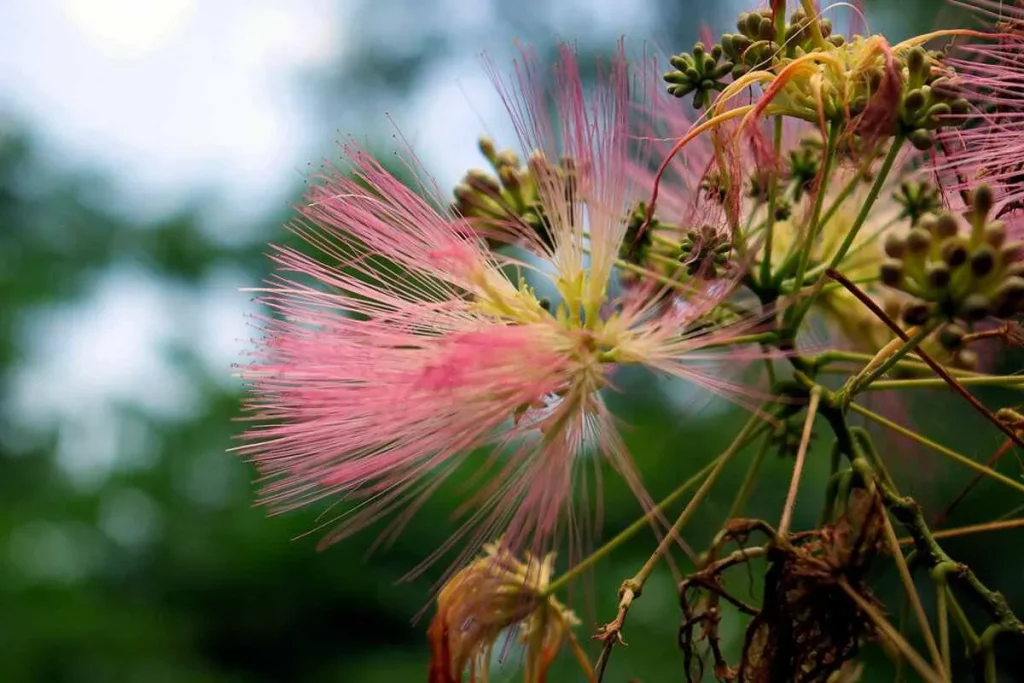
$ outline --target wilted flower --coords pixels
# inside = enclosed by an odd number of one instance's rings
[[[672,306],[655,305],[657,291],[616,297],[615,266],[632,209],[642,193],[626,170],[635,151],[629,134],[631,107],[627,69],[620,56],[592,99],[586,99],[572,50],[565,47],[551,88],[530,58],[519,67],[517,88],[500,86],[530,161],[538,220],[524,222],[516,212],[486,219],[507,240],[524,246],[545,263],[540,267],[492,252],[480,236],[481,217],[456,216],[408,188],[361,149],[345,147],[351,174],[327,174],[310,192],[293,231],[320,253],[316,256],[288,247],[275,247],[273,257],[281,271],[263,292],[263,301],[279,315],[261,320],[266,334],[244,374],[253,387],[249,409],[255,422],[240,451],[253,457],[263,475],[265,502],[284,509],[335,496],[360,501],[326,540],[332,542],[401,509],[387,533],[396,534],[475,448],[488,447],[492,453],[471,496],[458,511],[466,523],[428,562],[457,546],[469,558],[485,539],[500,535],[513,552],[526,548],[540,556],[568,526],[575,535],[583,517],[566,514],[573,504],[574,474],[588,448],[605,457],[646,505],[650,503],[600,393],[617,365],[638,363],[721,390],[731,389],[726,380],[701,374],[698,364],[722,355],[694,353],[707,346],[728,342],[740,327],[694,332],[689,328],[732,292],[732,281],[696,279]],[[549,279],[559,296],[553,304],[540,300],[523,275],[528,271]],[[312,285],[289,279],[296,273]]]
[[[441,590],[437,599],[437,612],[428,630],[432,656],[429,683],[460,683],[466,673],[471,683],[488,681],[489,667],[494,648],[503,633],[511,631],[525,648],[525,683],[544,683],[550,665],[562,647],[568,645],[586,673],[591,676],[590,666],[571,631],[579,622],[575,615],[554,597],[545,594],[554,569],[554,555],[538,559],[527,552],[525,563],[497,544],[489,544],[484,547],[485,554],[454,574]]]

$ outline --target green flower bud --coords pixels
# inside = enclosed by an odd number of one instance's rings
[[[958,350],[963,346],[963,342],[966,332],[961,326],[954,323],[948,323],[940,328],[937,335],[940,345],[947,350],[952,351]]]
[[[886,255],[894,259],[901,259],[907,250],[907,243],[905,239],[898,235],[891,233],[885,237],[884,246],[884,251]]]
[[[890,259],[883,262],[880,268],[880,278],[882,283],[887,286],[894,288],[899,288],[903,280],[903,262],[895,259]]]
[[[932,263],[927,266],[926,271],[926,276],[931,286],[938,290],[941,290],[947,287],[951,279],[951,271],[947,265],[940,263]]]
[[[970,267],[973,274],[979,277],[984,277],[993,271],[996,263],[996,253],[991,247],[983,246],[970,255]]]
[[[916,149],[920,151],[927,151],[933,146],[933,137],[929,130],[918,128],[909,133],[908,139],[914,147]]]
[[[960,306],[959,315],[969,321],[975,322],[984,319],[992,313],[991,303],[988,297],[979,293],[973,293],[966,296]]]
[[[903,318],[905,323],[909,325],[918,326],[927,323],[931,316],[931,306],[924,302],[915,302],[907,304],[903,311]]]
[[[501,187],[497,180],[491,175],[484,171],[477,169],[472,169],[467,173],[466,180],[470,187],[478,191],[489,195],[498,196],[501,192]]]
[[[958,234],[959,230],[959,225],[956,219],[952,214],[944,212],[936,218],[935,234],[941,238],[945,238],[952,237]]]
[[[1014,276],[1005,279],[993,295],[997,316],[1005,318],[1018,313],[1024,301],[1024,278],[1018,276]]]
[[[745,19],[744,25],[739,26],[741,33],[743,33],[749,37],[757,37],[759,34],[762,17],[757,13],[752,12],[745,16],[742,14],[740,15],[741,19]]]
[[[942,244],[941,251],[941,257],[950,267],[954,269],[964,264],[967,259],[967,250],[962,240],[955,238],[949,238]]]
[[[927,252],[931,245],[932,240],[932,236],[927,230],[920,228],[912,228],[908,234],[906,240],[907,251],[911,254],[919,255]]]
[[[910,112],[915,112],[920,109],[925,105],[926,101],[924,94],[921,89],[916,88],[907,93],[904,99],[904,107]]]
[[[991,187],[987,184],[979,184],[974,190],[972,194],[972,208],[975,217],[981,219],[987,216],[993,207],[994,201],[994,196]]]
[[[997,250],[1005,243],[1007,235],[1006,225],[1003,221],[996,220],[988,223],[985,229],[985,242]]]
[[[924,49],[920,47],[913,47],[908,53],[906,59],[907,66],[912,75],[922,75],[926,65],[927,59],[927,55]]]
[[[497,152],[493,140],[485,136],[481,136],[478,141],[478,146],[480,151],[492,164],[496,164],[496,156]]]

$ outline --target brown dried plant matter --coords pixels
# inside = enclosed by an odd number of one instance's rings
[[[722,536],[743,543],[752,531],[761,531],[776,540],[764,548],[741,549],[686,577],[679,590],[684,618],[680,631],[680,645],[684,651],[688,681],[701,680],[704,663],[695,648],[705,642],[717,680],[750,683],[817,683],[855,675],[856,669],[848,666],[864,640],[874,640],[877,634],[872,619],[853,601],[844,585],[856,591],[868,603],[879,608],[864,580],[871,560],[880,552],[884,524],[870,494],[859,488],[852,493],[846,514],[835,523],[779,541],[771,526],[758,520],[733,520]],[[762,603],[758,610],[726,592],[724,570],[764,554],[769,561]],[[717,630],[723,602],[753,617],[748,625],[742,657],[737,666],[729,666],[720,649]]]

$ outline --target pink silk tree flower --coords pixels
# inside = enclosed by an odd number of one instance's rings
[[[999,212],[1022,208],[1024,202],[1024,110],[1024,3],[986,0],[953,1],[953,4],[971,9],[992,33],[989,41],[974,40],[958,45],[956,54],[945,61],[955,70],[949,83],[972,104],[970,112],[949,117],[954,126],[947,127],[939,137],[941,153],[935,160],[934,166],[952,205],[964,204],[956,194],[967,192],[980,182],[986,182],[995,189]]]
[[[455,513],[464,525],[422,567],[457,548],[459,565],[496,537],[509,552],[528,551],[541,558],[565,534],[576,551],[593,525],[589,488],[599,481],[601,458],[623,477],[646,509],[651,504],[602,396],[616,366],[639,363],[743,400],[744,390],[713,374],[708,361],[732,362],[745,355],[714,350],[750,326],[695,326],[733,290],[733,279],[699,280],[671,306],[655,305],[657,292],[618,298],[615,267],[631,208],[650,188],[638,186],[628,170],[638,147],[630,133],[631,117],[643,114],[631,100],[629,75],[621,51],[591,97],[586,97],[573,50],[564,46],[552,78],[545,77],[529,53],[517,67],[514,87],[495,77],[531,163],[545,220],[544,236],[510,218],[505,231],[543,260],[541,267],[490,251],[470,221],[452,213],[431,183],[411,190],[365,152],[351,145],[343,148],[350,171],[327,173],[310,191],[291,229],[313,249],[272,248],[278,272],[260,292],[272,314],[259,319],[265,334],[242,373],[251,388],[247,408],[252,425],[237,450],[257,462],[265,503],[280,511],[327,499],[352,503],[323,543],[335,542],[386,517],[392,520],[382,539],[393,538],[447,479],[471,460],[478,461],[472,492]],[[523,274],[549,279],[559,296],[551,306],[539,300]],[[569,159],[558,172],[542,159]],[[568,192],[563,171],[572,166],[572,186]]]

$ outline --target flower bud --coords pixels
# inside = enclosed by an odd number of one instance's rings
[[[759,34],[762,17],[757,13],[751,12],[745,16],[741,14],[741,20],[745,20],[742,25],[739,25],[739,30],[749,37],[757,37]]]
[[[973,350],[964,348],[958,351],[954,360],[957,366],[967,370],[975,370],[979,364],[979,355]]]
[[[910,141],[914,148],[920,151],[927,151],[933,146],[933,137],[930,131],[922,128],[916,128],[908,134],[908,140]]]
[[[471,187],[479,192],[495,196],[500,195],[501,188],[497,180],[491,175],[484,171],[477,169],[471,169],[466,176],[466,181]]]
[[[958,234],[959,230],[959,225],[954,215],[944,212],[938,216],[935,230],[938,237],[952,237]]]
[[[492,139],[486,136],[481,136],[478,141],[478,146],[480,151],[483,155],[486,158],[493,164],[495,163],[496,155],[497,154],[495,145]]]
[[[974,190],[971,197],[974,216],[980,219],[986,217],[993,207],[994,201],[994,196],[992,190],[989,185],[984,183],[978,185]]]
[[[883,284],[890,287],[897,288],[902,284],[903,278],[903,262],[895,259],[889,259],[882,263],[880,270],[880,279]]]
[[[1005,244],[1000,248],[999,257],[1001,265],[1007,266],[1013,263],[1021,260],[1022,253],[1024,253],[1024,242],[1014,241]]]
[[[916,88],[907,93],[904,99],[904,107],[910,112],[915,112],[924,106],[925,102],[925,97],[921,89]]]
[[[1006,227],[1004,222],[999,220],[989,221],[986,227],[984,235],[987,243],[995,249],[999,249],[1005,242],[1007,235]]]
[[[978,293],[973,293],[966,296],[960,306],[959,315],[971,322],[979,321],[991,314],[992,310],[989,299],[985,295]]]
[[[908,253],[917,255],[924,254],[930,248],[932,240],[931,234],[927,230],[920,228],[912,228],[908,234],[906,240],[906,244]]]
[[[950,267],[954,269],[964,264],[967,259],[967,250],[962,240],[955,238],[949,238],[942,244],[941,251],[941,257]]]
[[[931,308],[926,302],[914,302],[908,304],[903,311],[903,318],[905,323],[909,325],[919,326],[927,323],[931,316]]]
[[[908,53],[906,59],[907,68],[911,72],[912,76],[921,76],[926,65],[927,57],[925,50],[920,47],[913,47]]]
[[[904,237],[891,233],[885,237],[884,246],[884,251],[887,256],[896,259],[902,258],[906,251],[907,247],[907,243]]]
[[[932,263],[927,266],[926,271],[926,277],[930,285],[936,289],[941,290],[947,287],[951,279],[951,272],[948,266],[942,263]]]
[[[954,351],[962,347],[966,332],[963,327],[954,323],[949,323],[940,328],[938,334],[938,340],[941,346],[947,350]]]
[[[1024,278],[1016,276],[1005,279],[996,291],[993,298],[997,316],[1003,318],[1008,317],[1017,313],[1022,303],[1024,303]]]
[[[995,266],[996,259],[996,255],[993,249],[987,246],[983,246],[970,255],[970,267],[973,274],[979,277],[983,277],[991,273]]]

